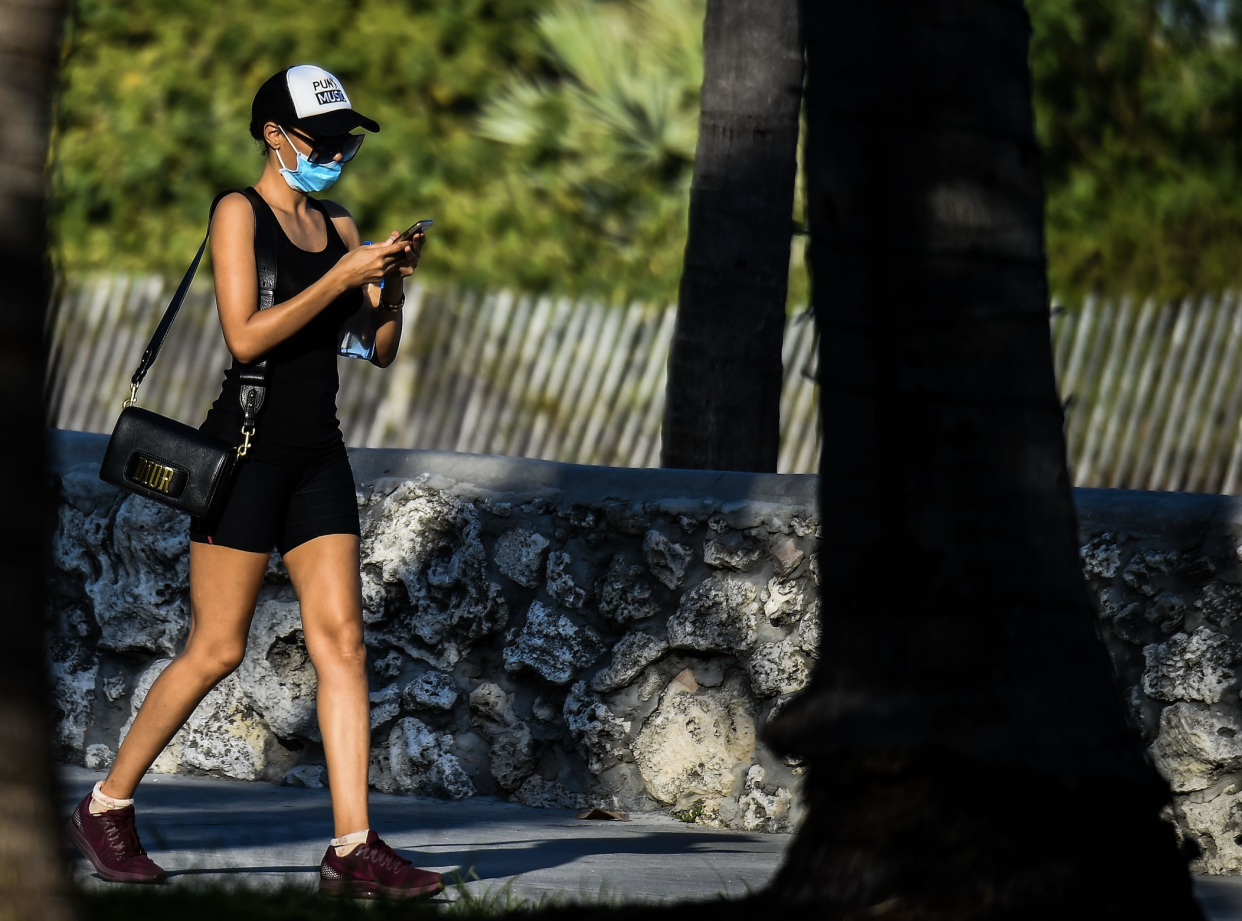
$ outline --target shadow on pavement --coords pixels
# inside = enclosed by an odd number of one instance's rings
[[[505,878],[563,866],[596,856],[615,858],[650,856],[703,857],[737,852],[719,846],[726,836],[710,834],[652,832],[636,837],[567,837],[559,839],[534,839],[481,843],[456,851],[424,851],[394,846],[400,853],[420,866],[444,867],[457,866],[464,876],[470,869],[482,880]],[[669,870],[669,862],[660,862],[652,867]]]

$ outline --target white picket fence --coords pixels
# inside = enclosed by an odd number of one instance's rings
[[[394,364],[384,371],[361,361],[342,359],[338,408],[346,442],[355,446],[421,448],[524,456],[587,464],[641,467],[658,466],[666,364],[675,313],[671,307],[638,304],[615,306],[569,299],[520,297],[506,292],[480,295],[412,287],[408,296],[402,347]],[[109,432],[128,389],[129,378],[172,290],[160,276],[98,275],[61,286],[49,312],[48,422],[57,428]],[[208,284],[193,289],[158,361],[141,389],[139,405],[197,425],[216,396],[228,358]],[[779,471],[814,472],[819,452],[814,326],[804,311],[786,326]]]
[[[1078,310],[1053,310],[1052,325],[1056,372],[1066,409],[1066,438],[1072,478],[1076,485],[1233,494],[1238,490],[1242,466],[1242,299],[1233,294],[1174,302],[1087,299]]]
[[[544,458],[587,464],[645,467],[658,465],[667,355],[675,313],[671,307],[640,304],[612,306],[590,301],[437,291],[411,287],[402,350],[389,370],[342,358],[339,407],[346,443],[359,446],[414,447]],[[1235,494],[1242,483],[1242,297],[1231,295],[1175,302],[1087,299],[1079,308],[1055,308],[1050,321],[1056,373],[1066,410],[1066,434],[1072,481],[1077,485]],[[46,374],[51,426],[106,433],[112,427],[133,368],[172,290],[159,276],[97,275],[61,286],[49,313],[50,358]],[[140,405],[197,424],[216,395],[227,355],[207,282],[194,288],[140,397]],[[815,472],[820,444],[814,325],[803,311],[786,327],[779,471]]]

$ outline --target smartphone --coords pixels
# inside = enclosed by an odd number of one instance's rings
[[[418,221],[399,236],[395,242],[409,242],[416,234],[423,233],[435,222],[430,219],[423,219]]]

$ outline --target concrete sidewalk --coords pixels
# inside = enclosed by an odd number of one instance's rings
[[[371,792],[371,824],[387,842],[421,868],[479,878],[465,884],[470,892],[495,891],[508,884],[514,894],[536,903],[544,894],[562,893],[569,898],[638,901],[715,900],[719,894],[738,896],[764,885],[776,869],[790,836],[743,833],[689,825],[662,814],[635,814],[629,822],[577,820],[571,810],[536,809],[482,795],[455,802],[415,796],[391,796]],[[229,883],[266,888],[292,884],[313,889],[318,883],[318,867],[333,831],[328,790],[291,789],[280,785],[152,774],[145,779],[136,796],[139,830],[146,848],[176,886]],[[60,769],[66,816],[104,773],[66,765]],[[74,863],[76,882],[85,888],[107,886],[83,857]]]
[[[371,793],[372,825],[390,844],[421,867],[468,878],[466,890],[478,894],[508,886],[515,895],[536,902],[544,895],[559,894],[570,899],[636,901],[714,900],[720,895],[739,896],[765,885],[776,870],[791,836],[742,833],[687,825],[662,814],[635,814],[629,822],[579,821],[570,810],[533,809],[492,797],[474,797],[457,802]],[[179,775],[149,775],[137,795],[140,834],[151,856],[169,871],[171,886],[238,885],[267,888],[290,884],[313,889],[317,884],[318,866],[332,831],[329,791],[297,789],[270,784],[196,778]],[[1198,877],[1195,886],[1208,921],[1242,921],[1242,877]],[[64,816],[104,773],[65,765],[61,770]],[[106,886],[83,857],[74,861],[76,881],[84,888]],[[451,886],[444,899],[458,896]]]

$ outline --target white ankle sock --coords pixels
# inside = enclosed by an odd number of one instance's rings
[[[88,809],[91,814],[98,814],[105,811],[120,809],[133,804],[135,799],[116,799],[101,792],[102,781],[95,784],[92,790],[92,797]]]
[[[348,855],[357,847],[365,842],[371,829],[367,828],[360,831],[353,832],[343,836],[331,839],[330,843],[334,848],[337,856],[342,857]]]

